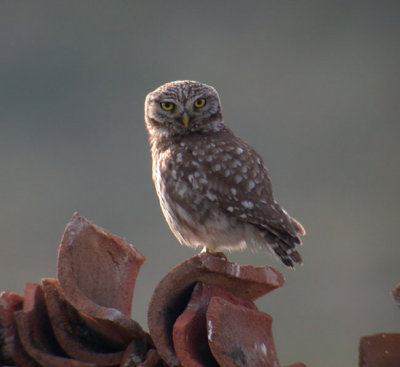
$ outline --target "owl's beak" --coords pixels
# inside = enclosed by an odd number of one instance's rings
[[[184,112],[182,115],[182,123],[184,124],[185,128],[188,128],[189,124],[189,116],[187,112]]]

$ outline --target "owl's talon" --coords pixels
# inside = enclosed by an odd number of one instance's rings
[[[213,255],[223,260],[228,261],[227,256],[222,252],[214,252]]]
[[[215,252],[205,247],[201,252],[202,253],[207,253],[211,255],[219,258],[223,260],[227,261],[227,259],[226,255],[222,252]]]

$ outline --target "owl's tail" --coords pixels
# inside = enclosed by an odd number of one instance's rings
[[[295,268],[295,264],[297,264],[302,265],[303,263],[301,255],[298,252],[294,247],[278,239],[275,243],[270,245],[275,254],[279,257],[283,264],[293,269]]]
[[[293,236],[285,232],[274,229],[273,231],[265,231],[265,238],[271,250],[279,257],[283,264],[294,269],[295,264],[303,264],[302,258],[296,248],[297,245],[301,245],[301,239],[297,236]],[[296,221],[294,225],[298,224],[302,230],[298,232],[303,234],[305,234],[305,231],[301,224]]]

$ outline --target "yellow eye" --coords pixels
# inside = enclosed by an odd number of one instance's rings
[[[199,108],[200,108],[204,107],[206,103],[206,99],[202,98],[197,99],[194,103],[194,107]]]
[[[161,102],[160,104],[163,110],[164,109],[166,111],[170,111],[174,109],[175,105],[171,102]]]

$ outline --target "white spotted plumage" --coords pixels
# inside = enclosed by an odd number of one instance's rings
[[[247,247],[254,250],[270,250],[277,255],[285,265],[293,267],[295,263],[302,263],[301,257],[295,246],[301,244],[300,236],[306,234],[301,224],[287,214],[274,199],[268,172],[260,156],[246,143],[231,132],[224,124],[218,93],[211,87],[201,83],[189,81],[180,81],[165,84],[147,95],[145,106],[145,122],[149,133],[153,164],[153,178],[161,208],[168,224],[180,243],[192,247],[205,247],[212,251],[239,249]],[[167,111],[162,108],[163,102],[173,103],[173,108]],[[205,103],[200,109],[196,107],[202,99]]]

